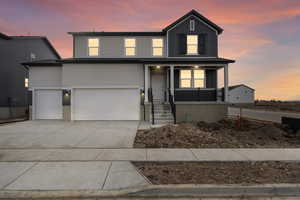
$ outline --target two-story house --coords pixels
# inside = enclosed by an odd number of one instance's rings
[[[227,113],[228,87],[228,64],[235,61],[218,57],[218,36],[223,32],[221,28],[194,10],[193,10],[166,27],[160,32],[69,32],[73,37],[73,58],[57,60],[46,60],[24,63],[29,69],[29,86],[32,91],[32,119],[99,120],[145,120],[157,123],[192,120],[216,121],[224,117]],[[224,68],[224,92],[222,101],[218,101],[217,70]]]
[[[22,62],[27,62],[35,60],[46,59],[60,59],[59,55],[46,37],[34,36],[9,36],[0,32],[0,88],[1,92],[0,99],[0,119],[4,120],[12,118],[21,118],[28,116],[28,100],[27,96],[28,88],[28,71],[22,67]]]

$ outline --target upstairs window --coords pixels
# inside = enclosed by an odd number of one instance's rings
[[[193,69],[195,70],[190,69],[188,70],[180,70],[180,88],[204,88],[205,86],[205,70],[199,69]]]
[[[163,39],[152,39],[152,55],[155,56],[163,56]]]
[[[99,54],[99,39],[97,38],[92,38],[88,39],[88,55],[91,56],[98,56]]]
[[[187,35],[187,54],[198,54],[198,35]]]
[[[134,38],[126,38],[125,41],[125,55],[128,56],[135,56],[136,54],[136,39]]]

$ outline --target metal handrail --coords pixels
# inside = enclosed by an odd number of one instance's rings
[[[171,93],[170,88],[168,92],[169,94],[169,102],[171,107],[171,111],[173,115],[174,120],[174,124],[176,124],[176,106],[174,102],[173,95]]]
[[[152,88],[149,88],[148,91],[148,100],[151,104],[151,107],[152,121],[153,126],[155,122],[154,121],[154,110],[153,95]]]

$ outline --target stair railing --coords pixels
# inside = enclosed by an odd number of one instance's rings
[[[168,92],[169,94],[169,101],[171,109],[172,114],[174,119],[174,124],[176,124],[176,105],[175,105],[173,96],[170,90],[170,88]]]
[[[153,96],[153,92],[152,88],[149,88],[148,91],[148,100],[151,104],[151,111],[152,123],[154,126],[155,121],[154,123],[154,109]]]

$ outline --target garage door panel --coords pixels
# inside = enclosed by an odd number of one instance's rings
[[[35,109],[36,119],[61,119],[63,118],[62,109],[62,91],[60,90],[36,90],[35,93],[35,105],[36,105]]]
[[[140,104],[139,99],[139,89],[75,89],[74,96],[74,103],[73,112],[75,120],[139,120],[139,108]]]

